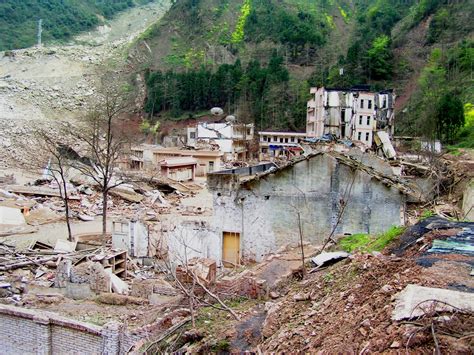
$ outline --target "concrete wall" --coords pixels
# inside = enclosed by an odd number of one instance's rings
[[[182,221],[170,221],[164,222],[166,226],[163,234],[169,255],[169,260],[173,261],[175,267],[179,264],[184,264],[188,260],[195,257],[213,259],[220,262],[222,246],[222,238],[219,238],[219,235],[208,222],[201,220],[197,216],[196,220]]]
[[[221,239],[223,232],[236,232],[241,234],[241,253],[244,258],[260,261],[264,255],[276,251],[283,245],[299,243],[297,213],[301,214],[305,240],[319,245],[330,233],[337,221],[344,195],[351,183],[354,176],[350,168],[338,162],[328,154],[322,154],[300,162],[293,166],[250,183],[239,189],[235,189],[235,179],[222,174],[222,184],[213,181],[208,186],[213,189],[215,215],[214,228]],[[365,173],[357,171],[351,193],[343,218],[336,230],[336,234],[379,233],[387,230],[390,226],[402,224],[402,210],[404,206],[404,197],[394,188],[388,188]]]
[[[462,207],[464,215],[464,219],[465,219],[469,221],[474,221],[474,179],[471,179],[468,184],[467,184],[463,194],[463,202]]]

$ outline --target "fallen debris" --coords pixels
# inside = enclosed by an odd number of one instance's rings
[[[435,311],[440,312],[474,312],[474,294],[444,289],[425,287],[417,285],[409,284],[403,291],[396,296],[396,304],[393,312],[392,319],[398,321],[406,319],[411,319],[419,317],[426,313]]]
[[[68,241],[66,240],[58,239],[54,248],[54,251],[60,253],[71,253],[75,251],[77,246],[77,241],[73,242]]]
[[[320,254],[315,257],[314,257],[310,260],[318,267],[322,267],[336,262],[346,258],[350,256],[350,254],[346,252],[342,251],[339,251],[335,252],[325,252]]]

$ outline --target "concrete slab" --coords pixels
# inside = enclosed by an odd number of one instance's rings
[[[68,253],[76,251],[77,241],[73,242],[70,242],[66,240],[62,240],[61,239],[57,240],[54,250],[56,252],[61,252]]]
[[[322,253],[311,259],[312,262],[318,267],[320,267],[328,263],[332,263],[345,258],[349,257],[350,255],[349,253],[342,251],[339,251],[335,252],[328,252]]]
[[[110,268],[105,269],[108,275],[109,273],[112,289],[112,291],[118,294],[127,295],[128,295],[129,291],[129,285],[124,281],[114,274]]]
[[[444,289],[425,287],[413,284],[409,284],[405,289],[396,296],[396,303],[395,308],[392,314],[392,319],[398,321],[418,317],[429,311],[444,311],[449,312],[454,310],[454,307],[467,311],[474,312],[474,294]]]
[[[15,208],[0,206],[0,224],[6,225],[13,226],[25,225],[26,223],[25,219],[20,210]]]

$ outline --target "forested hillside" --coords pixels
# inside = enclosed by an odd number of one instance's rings
[[[130,53],[130,58],[141,63],[147,71],[147,81],[149,92],[146,109],[154,120],[159,116],[177,118],[195,114],[212,106],[220,106],[246,120],[251,119],[261,128],[299,129],[304,127],[305,108],[309,87],[314,85],[345,86],[356,84],[371,84],[375,89],[394,88],[399,96],[397,108],[400,113],[399,130],[423,135],[433,116],[426,113],[425,107],[436,107],[443,96],[456,95],[463,105],[473,102],[473,6],[466,1],[422,0],[241,0],[177,0],[167,15],[144,35]],[[428,100],[422,89],[429,85],[427,76],[436,68],[440,69],[437,83],[441,90]]]
[[[99,25],[105,19],[110,18],[118,12],[141,3],[146,3],[153,0],[29,0],[1,0],[0,5],[0,50],[23,48],[34,45],[37,41],[37,28],[39,19],[43,19],[43,42],[67,39],[72,35]]]

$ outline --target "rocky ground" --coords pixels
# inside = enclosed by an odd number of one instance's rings
[[[174,337],[171,343],[178,344],[174,349],[194,352],[219,351],[267,353],[316,353],[324,354],[345,353],[419,353],[426,354],[438,351],[445,353],[471,354],[474,350],[474,339],[471,334],[474,324],[474,312],[461,309],[445,313],[426,306],[421,315],[400,321],[394,320],[395,311],[400,292],[410,285],[472,293],[474,289],[474,282],[472,278],[473,254],[452,251],[434,252],[430,249],[435,241],[445,241],[454,236],[472,232],[473,223],[451,222],[435,217],[423,221],[410,228],[381,253],[356,253],[344,260],[312,271],[303,279],[296,268],[288,275],[285,281],[275,284],[270,295],[271,301],[236,299],[232,305],[241,317],[239,321],[233,320],[229,315],[210,308],[202,308],[198,317],[197,331],[189,331]]]

